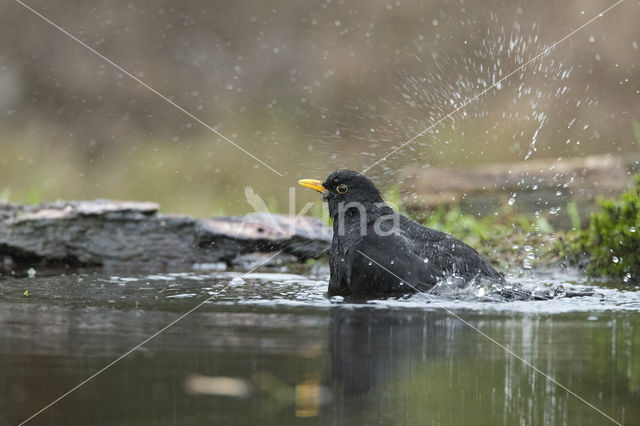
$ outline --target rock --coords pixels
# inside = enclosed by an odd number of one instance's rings
[[[98,200],[45,203],[34,207],[0,203],[0,254],[4,267],[36,263],[84,266],[153,268],[170,268],[213,263],[222,261],[230,264],[240,256],[255,253],[268,253],[282,251],[281,259],[300,260],[318,257],[331,245],[331,230],[316,218],[261,214],[238,217],[222,217],[200,220],[188,216],[159,214],[156,203]]]

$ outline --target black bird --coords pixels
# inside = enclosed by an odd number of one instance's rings
[[[324,181],[309,179],[300,180],[299,184],[323,193],[323,197],[328,203],[329,213],[333,221],[333,238],[330,253],[330,270],[329,293],[347,295],[399,294],[420,291],[428,291],[440,281],[449,278],[461,279],[469,283],[485,280],[503,284],[504,278],[477,251],[451,235],[425,227],[395,211],[384,202],[379,191],[370,180],[355,171],[341,170],[333,173]]]

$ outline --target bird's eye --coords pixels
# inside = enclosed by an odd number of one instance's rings
[[[336,187],[336,191],[340,194],[342,194],[346,193],[348,189],[347,185],[343,184],[341,184]]]

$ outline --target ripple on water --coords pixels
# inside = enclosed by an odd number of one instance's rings
[[[224,292],[224,298],[217,300],[213,297],[210,303],[227,305],[234,304],[241,305],[303,307],[325,308],[338,305],[348,308],[369,307],[404,309],[445,309],[453,311],[461,310],[552,314],[557,313],[601,311],[640,311],[640,291],[622,290],[596,285],[587,285],[584,279],[556,273],[551,273],[538,275],[530,274],[523,278],[511,277],[510,282],[518,283],[531,290],[538,289],[562,287],[565,291],[584,291],[590,289],[594,291],[594,295],[569,298],[559,298],[542,301],[498,301],[479,296],[477,291],[459,292],[454,295],[415,294],[398,297],[379,298],[366,300],[327,296],[328,277],[309,277],[300,275],[259,273],[244,276],[242,285],[233,286]],[[227,280],[237,278],[235,274],[220,273],[215,276],[220,280]]]
[[[625,290],[608,287],[603,284],[588,285],[584,278],[555,272],[528,274],[508,277],[509,282],[518,283],[530,291],[561,287],[566,291],[581,291],[592,289],[595,295],[539,301],[497,301],[486,296],[487,290],[480,288],[452,288],[449,293],[446,284],[440,294],[415,294],[398,297],[387,297],[371,299],[334,297],[327,296],[328,276],[311,276],[268,272],[245,274],[237,272],[220,272],[204,273],[200,272],[190,273],[159,274],[136,276],[108,276],[93,274],[7,280],[3,282],[3,291],[0,300],[27,302],[56,303],[83,307],[117,304],[119,309],[135,308],[165,310],[188,310],[197,302],[210,299],[202,309],[209,309],[218,305],[326,308],[340,306],[344,308],[373,307],[378,308],[470,311],[537,313],[549,314],[575,312],[640,311],[640,293],[639,289]],[[23,294],[28,288],[30,296],[26,300]]]

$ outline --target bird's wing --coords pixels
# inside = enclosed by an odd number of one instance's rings
[[[397,233],[382,236],[372,232],[357,241],[350,251],[348,257],[351,266],[348,281],[349,288],[353,293],[362,294],[374,292],[381,293],[388,293],[409,292],[417,290],[422,291],[428,290],[436,284],[437,280],[427,267],[423,260],[414,253],[410,244],[405,237]]]
[[[501,279],[502,275],[497,272],[476,250],[451,235],[425,227],[414,221],[403,216],[400,222],[400,231],[411,243],[413,252],[429,264],[433,270],[438,271],[440,275],[457,275],[469,280],[479,276],[492,279]]]

